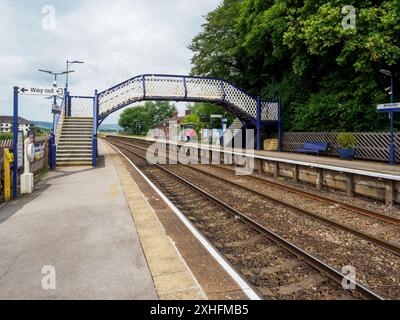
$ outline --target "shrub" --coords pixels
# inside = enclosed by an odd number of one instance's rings
[[[12,133],[1,133],[0,136],[0,140],[12,140],[13,138],[13,137]]]
[[[353,133],[340,133],[338,137],[338,142],[342,148],[347,149],[354,149],[357,143],[357,141]]]

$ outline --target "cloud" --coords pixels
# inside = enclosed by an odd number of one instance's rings
[[[111,1],[107,0],[59,1],[9,1],[1,0],[0,5],[0,100],[1,114],[12,112],[12,86],[34,84],[49,85],[51,81],[48,76],[36,72],[38,68],[61,70],[65,69],[65,59],[83,60],[86,64],[74,66],[76,73],[71,75],[71,93],[79,95],[93,94],[94,89],[102,90],[136,75],[144,73],[161,73],[184,74],[189,73],[191,54],[187,47],[194,36],[200,30],[204,15],[218,5],[221,0],[147,0],[133,1],[123,0]],[[24,97],[21,101],[21,115],[33,120],[51,120],[49,101],[35,97]],[[41,23],[43,16],[41,12],[42,6],[47,4],[56,7],[56,30],[43,30]],[[107,120],[108,124],[117,122],[119,114],[114,114]],[[64,78],[59,84],[63,84]]]

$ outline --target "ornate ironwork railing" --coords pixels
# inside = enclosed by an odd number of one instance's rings
[[[178,101],[201,102],[207,102],[226,105],[230,111],[240,118],[255,123],[258,116],[259,107],[261,112],[261,121],[268,122],[279,122],[279,102],[275,101],[260,101],[260,106],[258,106],[259,100],[243,91],[232,84],[224,80],[213,78],[185,76],[163,75],[142,75],[130,79],[115,86],[99,94],[99,115],[100,119],[106,117],[110,114],[120,109],[133,103],[145,100],[163,100]]]
[[[70,116],[73,117],[83,117],[92,118],[93,116],[93,101],[94,97],[84,96],[70,96],[69,100],[70,106]]]

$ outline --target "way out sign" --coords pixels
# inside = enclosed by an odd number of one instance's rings
[[[63,96],[64,94],[64,90],[63,88],[53,87],[49,87],[45,88],[41,87],[20,87],[18,93],[22,95],[32,95],[51,96]]]
[[[388,104],[384,104],[378,105],[377,110],[379,112],[400,112],[400,103],[390,103]]]

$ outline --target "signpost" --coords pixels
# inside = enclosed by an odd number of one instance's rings
[[[45,88],[41,87],[33,87],[29,86],[31,87],[20,87],[18,91],[19,94],[24,95],[32,95],[53,96],[58,96],[63,97],[64,95],[64,88],[54,87],[49,87]]]
[[[391,103],[387,104],[379,104],[377,108],[378,112],[400,112],[400,103]]]
[[[25,86],[23,87],[14,87],[13,94],[14,92],[13,105],[13,171],[13,198],[16,199],[18,194],[17,190],[18,184],[18,169],[23,166],[24,154],[23,156],[24,145],[23,132],[18,131],[19,126],[18,117],[18,105],[19,95],[49,96],[53,96],[55,100],[57,96],[63,97],[65,93],[65,89],[55,86],[49,87]],[[52,145],[51,152],[55,154],[55,150]],[[59,112],[58,108],[53,107],[54,111]],[[52,138],[54,140],[54,132]],[[52,157],[53,160],[53,154]]]
[[[377,111],[381,113],[385,112],[390,114],[390,130],[391,134],[390,143],[390,163],[391,165],[395,165],[396,161],[395,151],[394,130],[394,113],[396,112],[400,112],[400,103],[390,103],[388,104],[384,104],[378,105],[377,110]]]

